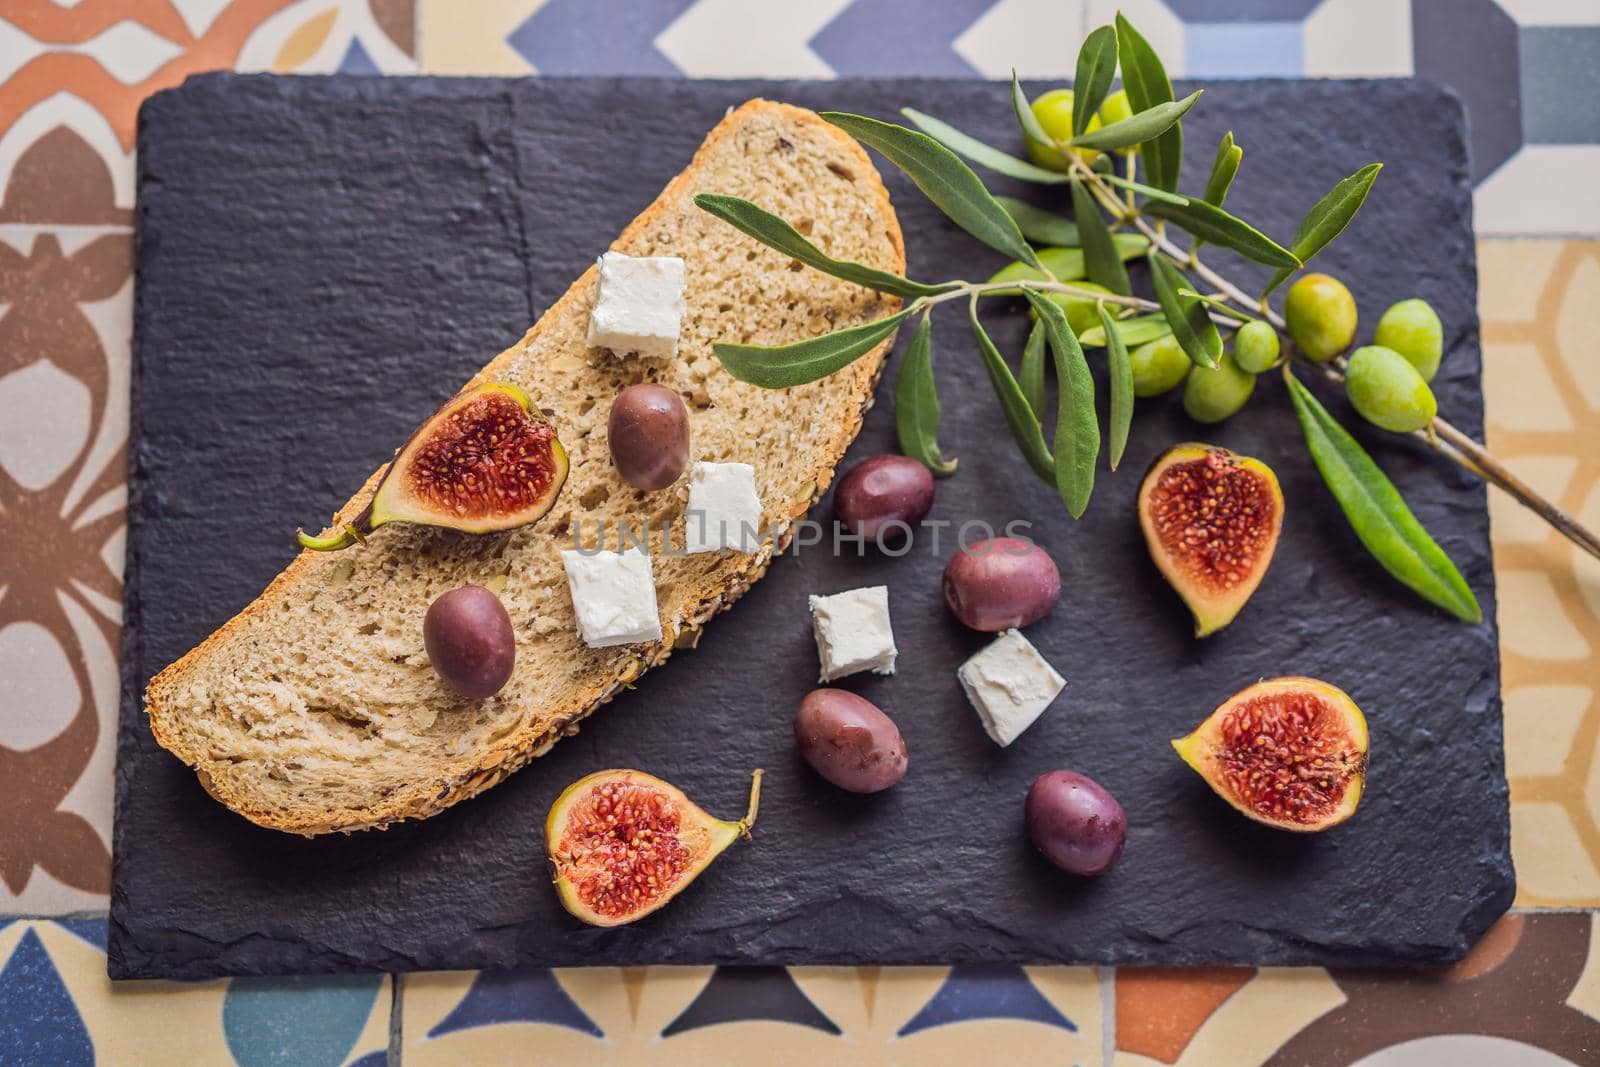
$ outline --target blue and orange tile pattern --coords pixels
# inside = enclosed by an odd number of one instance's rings
[[[1438,972],[1378,974],[1323,970],[1018,967],[721,969],[652,967],[116,984],[105,979],[104,942],[123,522],[135,114],[142,98],[201,69],[291,72],[823,77],[848,76],[1069,77],[1075,40],[1122,7],[1182,76],[1428,76],[1452,86],[1472,111],[1489,445],[1523,477],[1594,527],[1600,520],[1600,210],[1600,111],[1600,6],[1589,0],[807,0],[14,0],[0,10],[0,544],[0,784],[0,1033],[0,1064],[466,1065],[513,1062],[655,1064],[1044,1062],[1133,1065],[1383,1064],[1600,1062],[1600,763],[1600,569],[1498,495],[1492,497],[1519,904],[1460,965]]]

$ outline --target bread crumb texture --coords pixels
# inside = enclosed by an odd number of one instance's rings
[[[397,523],[379,528],[362,544],[339,553],[304,552],[241,614],[150,683],[146,706],[157,740],[191,765],[216,799],[260,824],[306,834],[371,827],[431,814],[485,789],[577,729],[577,721],[678,647],[692,647],[692,631],[739,596],[787,543],[786,529],[826,488],[865,411],[890,343],[821,382],[775,392],[737,382],[717,363],[714,341],[784,344],[897,311],[897,301],[821,274],[765,247],[693,206],[694,193],[717,192],[743,196],[788,219],[829,254],[897,272],[905,270],[902,236],[880,179],[860,146],[807,110],[751,100],[716,126],[690,165],[611,247],[632,256],[681,256],[687,267],[686,309],[677,355],[671,359],[623,358],[585,344],[597,273],[587,271],[526,335],[474,378],[520,385],[550,416],[572,460],[566,485],[552,511],[531,527],[485,537]],[[619,478],[610,460],[606,424],[611,398],[628,385],[646,381],[667,385],[686,399],[695,459],[752,464],[770,534],[755,554],[662,555],[652,540],[662,641],[591,650],[580,637],[559,553],[572,546],[574,523],[591,547],[603,519],[613,549],[617,524],[670,526],[673,546],[682,549],[687,479],[654,494],[637,491]],[[470,582],[496,589],[510,614],[518,643],[514,676],[496,697],[474,702],[457,697],[432,669],[422,645],[422,615],[436,596]],[[350,520],[368,500],[381,470],[334,519]]]

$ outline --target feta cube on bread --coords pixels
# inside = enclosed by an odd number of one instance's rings
[[[681,257],[635,257],[608,251],[597,260],[597,294],[590,318],[587,341],[590,346],[605,347],[617,354],[635,353],[646,357],[671,358],[676,352],[684,310],[685,262]]]
[[[757,491],[753,466],[743,463],[717,463],[697,462],[691,467],[685,529],[686,551],[690,553],[709,552],[729,548],[748,553],[756,550],[760,543],[762,507]]]
[[[473,381],[503,380],[523,388],[547,411],[570,455],[569,479],[551,512],[534,525],[485,537],[394,522],[337,555],[303,551],[254,603],[148,684],[145,707],[156,739],[191,767],[215,798],[260,825],[305,834],[358,829],[432,815],[499,782],[576,729],[577,724],[742,594],[787,543],[790,525],[822,495],[860,424],[892,339],[825,380],[779,391],[735,381],[714,358],[712,343],[731,338],[780,345],[811,337],[819,320],[838,330],[896,312],[898,301],[813,271],[792,272],[789,260],[693,206],[694,193],[712,191],[744,196],[787,218],[811,220],[811,238],[832,255],[903,273],[905,248],[881,178],[860,145],[809,111],[757,99],[733,111],[713,130],[692,161],[611,247],[633,257],[678,256],[685,262],[684,310],[675,356],[653,360],[597,359],[587,343],[599,272],[588,270],[519,342],[491,361]],[[754,554],[654,555],[661,639],[593,649],[581,637],[560,553],[573,547],[573,526],[670,521],[674,548],[682,546],[686,489],[680,484],[640,500],[614,469],[607,444],[607,411],[617,390],[647,377],[697,400],[691,407],[691,433],[700,453],[752,464],[765,538]],[[494,697],[472,701],[453,694],[430,665],[422,645],[422,616],[438,595],[471,582],[496,588],[513,621],[517,645],[512,678]],[[376,473],[333,518],[335,525],[353,520],[374,492]],[[441,401],[462,383],[441,380],[429,391]],[[646,705],[635,714],[670,714],[670,709]]]
[[[573,605],[581,635],[588,647],[597,648],[659,640],[662,635],[658,614],[656,593],[650,557],[642,548],[633,548],[623,552],[566,550],[561,554]]]

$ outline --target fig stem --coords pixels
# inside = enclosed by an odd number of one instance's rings
[[[337,531],[326,536],[313,536],[305,533],[303,529],[297,529],[296,538],[302,547],[316,551],[337,551],[363,540],[359,531],[350,524],[343,524]]]
[[[757,768],[753,773],[748,808],[746,815],[737,825],[740,837],[748,841],[751,836],[750,831],[758,815],[761,782],[764,771]]]

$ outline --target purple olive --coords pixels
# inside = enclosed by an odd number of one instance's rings
[[[688,466],[690,455],[690,436],[687,410],[681,396],[659,384],[645,383],[630,386],[622,390],[613,401],[608,418],[608,438],[613,460],[621,477],[635,488],[646,491],[660,490],[674,483]]]
[[[976,542],[955,553],[943,572],[942,586],[945,599],[955,615],[966,626],[986,633],[1029,625],[1049,612],[1060,595],[1060,573],[1055,563],[1045,551],[1033,542],[1007,537],[998,537]]]
[[[428,608],[423,623],[424,646],[431,663],[445,682],[462,696],[472,699],[486,698],[500,691],[511,677],[515,656],[515,639],[510,618],[502,603],[490,590],[478,585],[468,585],[442,594]]]
[[[1055,770],[1040,776],[1030,788],[1025,805],[1025,816],[1029,834],[1034,846],[1055,866],[1077,875],[1099,875],[1111,868],[1123,852],[1126,835],[1126,816],[1120,804],[1100,785],[1086,776],[1066,770]]]
[[[912,529],[925,518],[932,506],[934,495],[934,478],[926,466],[905,456],[888,454],[872,457],[855,466],[840,479],[834,497],[837,516],[844,527],[869,540],[904,538],[910,531],[900,529],[898,522]]]
[[[909,763],[905,743],[897,727],[877,706],[852,692],[834,688],[817,688],[803,699],[795,719],[795,736],[802,756],[822,777],[838,787],[856,793],[875,793],[889,788],[902,779]]]

